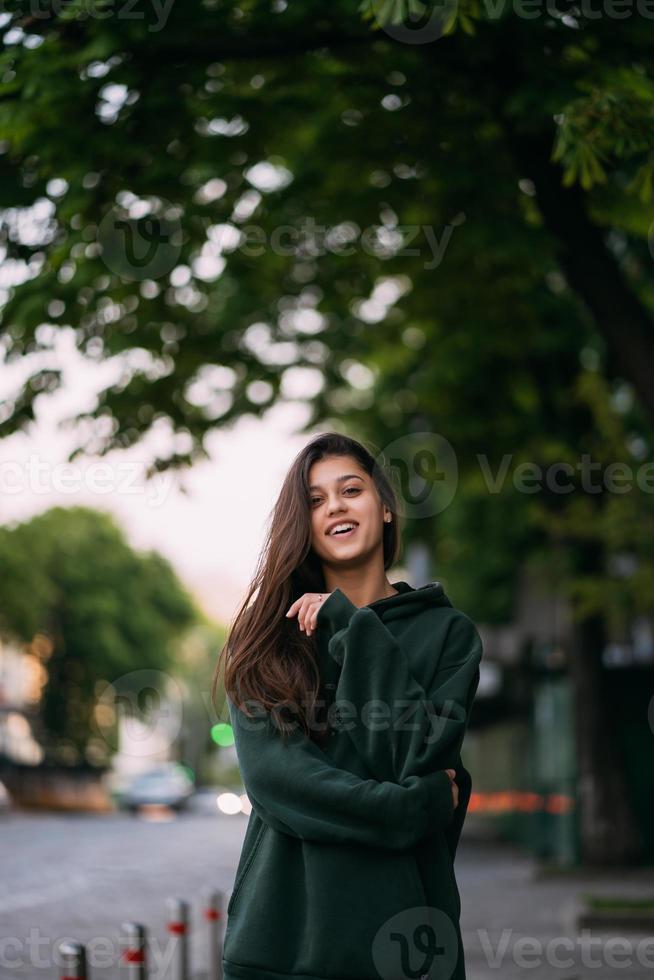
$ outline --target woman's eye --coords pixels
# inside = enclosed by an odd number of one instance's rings
[[[351,490],[354,494],[358,494],[361,492],[361,488],[353,486],[346,488],[343,492],[348,494]],[[311,506],[321,502],[321,498],[317,497],[310,497]]]

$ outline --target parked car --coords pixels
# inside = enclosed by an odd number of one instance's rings
[[[123,807],[134,812],[141,806],[151,804],[165,805],[177,811],[184,809],[194,792],[194,784],[184,767],[176,763],[172,762],[161,764],[135,777],[123,792],[120,802]]]

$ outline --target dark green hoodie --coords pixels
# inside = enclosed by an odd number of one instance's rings
[[[251,720],[228,699],[240,769],[252,807],[229,904],[223,952],[224,980],[418,980],[465,980],[465,969],[459,922],[461,905],[452,865],[470,797],[472,779],[461,763],[460,752],[478,682],[482,645],[473,621],[452,606],[438,581],[415,590],[403,581],[392,583],[398,594],[358,608],[337,588],[323,604],[317,619],[316,647],[333,730],[323,749],[298,729],[284,742],[272,718],[260,709]],[[460,802],[455,810],[447,768],[455,768]]]

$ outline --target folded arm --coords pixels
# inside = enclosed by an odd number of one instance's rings
[[[284,742],[270,715],[262,711],[250,718],[228,698],[237,755],[244,784],[253,807],[264,821],[274,829],[302,839],[324,842],[351,842],[390,849],[407,849],[422,838],[440,829],[445,830],[452,820],[454,809],[450,779],[444,771],[433,772],[426,776],[408,775],[396,781],[382,781],[361,778],[336,766],[316,744],[297,728]]]
[[[378,779],[400,782],[410,776],[424,776],[446,768],[460,768],[460,752],[479,678],[479,666],[482,654],[481,638],[473,622],[459,610],[452,610],[443,618],[442,635],[434,634],[434,667],[426,688],[413,676],[405,651],[372,608],[354,606],[337,588],[319,610],[316,624],[324,640],[326,632],[328,654],[340,667],[335,692],[335,724],[348,733],[360,757]]]

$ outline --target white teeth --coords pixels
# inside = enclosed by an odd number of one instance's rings
[[[351,524],[342,524],[336,526],[330,530],[330,536],[340,531],[353,529],[357,525]]]

